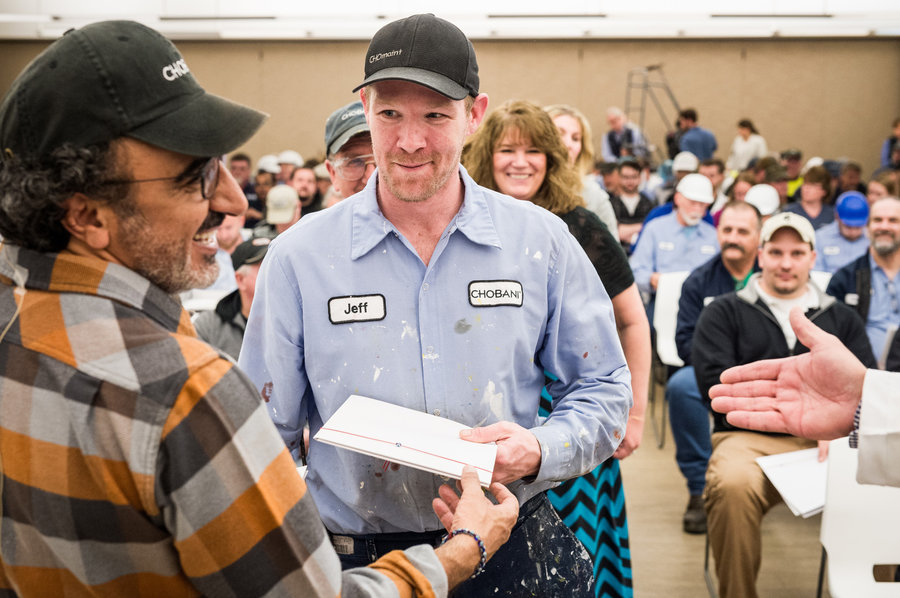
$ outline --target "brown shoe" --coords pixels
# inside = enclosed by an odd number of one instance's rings
[[[705,534],[707,531],[706,514],[703,499],[701,495],[691,495],[683,517],[683,526],[684,532],[691,534]]]

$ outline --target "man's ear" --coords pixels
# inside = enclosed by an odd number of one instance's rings
[[[488,104],[489,102],[487,94],[481,93],[476,96],[473,103],[470,117],[466,132],[467,135],[474,134],[484,118],[487,111]]]
[[[76,193],[67,199],[64,204],[66,212],[63,218],[62,223],[71,236],[79,240],[93,249],[98,250],[106,249],[110,242],[110,226],[111,215],[110,210],[104,205],[91,199],[82,193]]]
[[[329,175],[332,185],[334,184],[336,176],[336,170],[329,159],[326,159],[325,163],[327,171]]]

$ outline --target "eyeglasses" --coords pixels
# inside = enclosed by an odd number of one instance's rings
[[[200,158],[192,161],[182,173],[176,176],[139,179],[116,179],[104,181],[102,185],[131,184],[169,180],[179,181],[187,184],[194,184],[199,181],[201,188],[201,194],[203,198],[208,200],[214,197],[218,185],[220,157]]]
[[[374,158],[374,154],[367,154],[351,158],[347,158],[331,163],[340,177],[350,182],[358,181],[364,176],[368,165],[375,163]]]

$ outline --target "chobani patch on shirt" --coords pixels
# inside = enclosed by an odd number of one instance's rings
[[[471,305],[477,307],[511,306],[522,307],[524,295],[522,284],[517,281],[501,280],[493,281],[471,281],[468,286],[468,300]]]

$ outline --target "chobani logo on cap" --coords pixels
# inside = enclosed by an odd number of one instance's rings
[[[179,60],[162,68],[162,74],[165,79],[169,81],[173,81],[180,77],[187,75],[190,71],[184,59],[179,59]]]
[[[383,53],[374,54],[369,57],[369,62],[373,63],[385,58],[393,57],[398,56],[402,54],[402,49],[397,49],[392,51]]]

